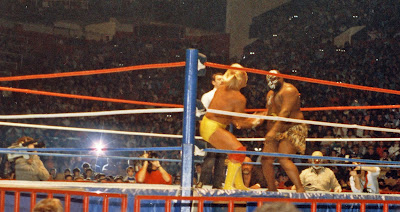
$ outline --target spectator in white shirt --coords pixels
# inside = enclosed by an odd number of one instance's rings
[[[342,189],[334,173],[331,169],[318,165],[323,162],[321,159],[312,159],[313,166],[306,169],[302,171],[300,175],[300,179],[306,191],[325,191],[329,192],[332,191],[341,193]],[[323,156],[322,152],[318,151],[314,151],[312,156],[317,156],[321,157]]]
[[[393,145],[388,149],[389,155],[389,157],[393,159],[394,158],[399,154],[400,147],[399,143],[400,145],[400,141],[395,141]]]

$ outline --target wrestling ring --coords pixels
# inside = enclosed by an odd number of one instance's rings
[[[182,145],[174,147],[109,148],[101,149],[106,152],[181,151],[181,159],[156,159],[162,161],[181,163],[181,185],[153,185],[121,183],[94,183],[45,181],[35,182],[8,180],[0,180],[0,211],[30,211],[39,199],[55,197],[61,199],[64,205],[65,211],[209,211],[252,211],[266,202],[277,201],[294,203],[300,211],[400,211],[400,196],[396,194],[386,194],[313,192],[299,193],[289,190],[279,190],[279,192],[269,192],[264,189],[255,189],[250,191],[203,188],[193,188],[194,152],[194,141],[201,138],[196,135],[195,122],[198,68],[198,51],[194,49],[187,49],[186,54],[186,62],[146,65],[101,70],[9,77],[1,77],[0,81],[13,81],[39,79],[43,79],[116,73],[137,70],[178,67],[185,67],[185,82],[184,105],[142,102],[138,101],[88,96],[6,87],[0,87],[1,91],[19,92],[31,94],[111,102],[152,106],[161,108],[54,114],[1,115],[0,120],[8,120],[46,118],[89,117],[152,113],[183,113],[183,120],[182,135],[142,132],[135,132],[45,125],[0,121],[0,125],[27,128],[31,128],[112,134],[182,139]],[[303,155],[291,155],[275,153],[265,153],[254,151],[235,151],[211,149],[204,149],[205,152],[233,153],[243,153],[249,155],[298,158],[299,159],[319,159],[348,162],[362,162],[364,166],[375,166],[393,168],[400,168],[399,161],[381,161],[332,157],[315,157]],[[35,153],[27,152],[22,149],[14,149],[2,148],[0,154],[35,154],[41,156],[70,157],[99,157],[129,160],[145,160],[140,157],[129,157],[86,154],[66,154],[70,152],[91,152],[94,148],[55,148],[35,149]],[[245,114],[210,109],[208,112],[234,116],[249,117],[270,120],[303,123],[314,125],[359,129],[399,134],[400,130],[396,129],[305,120],[299,120],[286,118]],[[281,74],[271,74],[287,79],[382,93],[400,95],[399,91],[355,85]],[[302,111],[387,109],[400,108],[400,105],[378,105],[376,106],[356,106],[303,108]],[[400,141],[400,138],[308,138],[307,141],[345,142],[350,141]],[[204,66],[219,69],[227,69],[231,66],[205,62]],[[267,71],[245,68],[233,68],[257,74],[266,75]],[[239,138],[241,142],[256,141],[263,141],[263,138]],[[350,163],[324,164],[330,166],[355,166]],[[258,109],[248,109],[247,112],[254,112]],[[310,166],[306,163],[297,165]]]

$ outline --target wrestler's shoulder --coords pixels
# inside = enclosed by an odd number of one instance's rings
[[[232,98],[235,99],[245,99],[245,97],[240,91],[234,90],[230,90],[232,91],[221,94],[224,95],[226,97]]]
[[[284,90],[287,92],[298,92],[298,90],[293,84],[289,83],[285,83],[284,86]]]
[[[239,91],[233,90],[225,91],[227,90],[223,90],[219,92],[214,95],[217,96],[224,98],[241,98],[245,96]]]

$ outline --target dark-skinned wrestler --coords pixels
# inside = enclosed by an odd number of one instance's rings
[[[267,121],[267,133],[265,137],[263,152],[268,152],[288,154],[294,154],[298,152],[304,155],[305,149],[305,138],[306,140],[308,130],[306,125],[302,124],[278,121]],[[266,107],[268,111],[267,115],[274,116],[297,119],[304,119],[303,113],[300,110],[300,95],[296,87],[289,83],[285,82],[283,78],[271,75],[266,75],[267,82],[270,89],[267,95],[267,100]],[[304,192],[304,188],[301,183],[298,170],[290,158],[279,158],[280,164],[296,187],[296,192]],[[271,157],[262,157],[262,164],[263,172],[268,184],[268,191],[277,191],[275,183],[275,176],[273,164],[275,158]],[[270,73],[279,74],[280,72],[276,70],[271,70]]]

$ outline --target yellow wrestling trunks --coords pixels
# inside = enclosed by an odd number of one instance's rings
[[[225,129],[227,125],[219,123],[219,122],[209,119],[205,116],[203,116],[203,118],[200,124],[200,134],[204,140],[208,142],[211,136],[218,128],[222,128]]]
[[[276,139],[279,140],[288,139],[295,147],[299,153],[304,154],[305,152],[306,144],[306,140],[308,133],[308,128],[306,124],[296,124],[288,129],[287,131],[281,133],[277,133]]]

